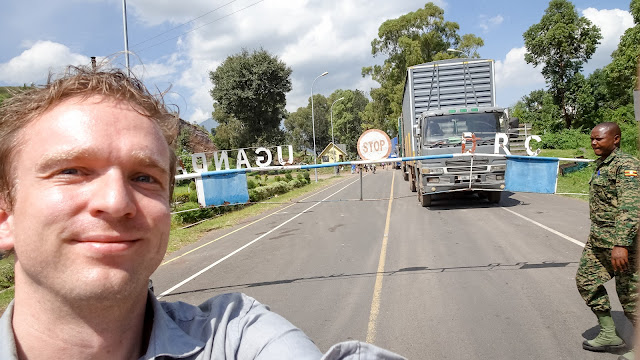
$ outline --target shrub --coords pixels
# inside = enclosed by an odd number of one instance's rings
[[[277,174],[274,178],[275,183],[276,182],[278,182],[282,181],[282,177],[278,175]]]
[[[183,193],[185,194],[175,195],[174,196],[174,202],[183,203],[185,203],[190,201],[190,193]]]
[[[179,213],[173,215],[177,221],[183,224],[189,224],[194,223],[198,221],[212,217],[221,212],[216,208],[201,208],[197,202],[189,202],[182,205],[175,210],[178,211],[196,209],[200,209],[198,210]]]
[[[559,132],[549,132],[541,136],[542,140],[541,144],[542,148],[551,149],[569,149],[590,148],[590,135],[581,132],[580,129],[564,129]]]
[[[254,177],[255,179],[258,183],[262,181],[261,175],[260,174],[256,174]]]
[[[195,191],[196,189],[196,185],[195,181],[191,181],[189,184],[189,189]]]
[[[293,188],[298,188],[303,186],[307,183],[305,182],[301,182],[301,181],[297,179],[293,179],[289,181],[288,180],[288,184]]]
[[[256,187],[257,185],[255,181],[254,180],[248,179],[247,182],[247,187],[248,189],[252,189]]]
[[[14,282],[14,262],[12,256],[1,260],[0,263],[0,289],[4,289],[13,286]]]
[[[304,173],[304,177],[307,183],[310,183],[311,182],[310,178],[310,174],[308,171]]]
[[[290,171],[285,174],[285,179],[290,182],[292,179],[293,181],[293,177]]]
[[[194,190],[189,193],[189,201],[192,202],[196,203],[198,202],[197,191]]]

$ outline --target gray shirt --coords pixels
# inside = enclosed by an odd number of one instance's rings
[[[224,294],[211,298],[199,306],[195,306],[181,302],[170,303],[158,301],[150,292],[149,300],[153,309],[153,325],[147,352],[139,359],[175,359],[198,360],[221,359],[321,359],[325,360],[352,359],[366,360],[383,359],[404,359],[397,355],[369,344],[353,341],[336,344],[323,356],[316,346],[304,333],[278,314],[271,312],[268,307],[248,296],[238,293]],[[11,323],[13,308],[13,301],[0,319],[0,360],[18,360],[15,341]]]

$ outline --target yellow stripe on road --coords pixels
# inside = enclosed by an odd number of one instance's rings
[[[395,171],[392,177],[391,190],[389,198],[388,207],[382,245],[374,288],[367,333],[366,342],[373,344],[376,336],[376,324],[380,309],[380,301],[386,256],[386,249],[387,247],[391,213],[393,198],[393,191],[395,176]]]

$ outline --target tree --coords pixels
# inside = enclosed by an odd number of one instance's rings
[[[316,149],[319,154],[331,141],[331,118],[330,107],[338,98],[345,97],[340,101],[333,106],[333,121],[335,142],[347,145],[347,151],[352,154],[357,153],[357,141],[363,130],[361,115],[369,101],[361,90],[340,90],[335,91],[327,98],[320,94],[314,94],[314,109],[316,144]],[[284,125],[286,129],[287,139],[297,150],[313,149],[313,137],[311,113],[311,103],[310,98],[307,106],[298,108],[295,112],[290,113],[285,120]]]
[[[575,114],[567,102],[567,94],[582,66],[593,54],[602,37],[599,28],[591,23],[586,17],[579,17],[573,4],[567,0],[551,0],[540,22],[531,26],[523,35],[526,49],[525,61],[536,66],[542,65],[542,74],[545,78],[553,98],[554,104],[560,108],[566,128],[570,128]]]
[[[214,101],[214,117],[220,124],[216,138],[222,139],[220,126],[224,127],[230,125],[229,131],[222,131],[226,137],[227,141],[238,147],[246,147],[254,145],[274,145],[285,137],[279,128],[281,121],[285,117],[286,93],[291,90],[291,82],[290,77],[292,70],[276,57],[261,49],[250,54],[247,50],[243,49],[239,54],[230,56],[214,71],[210,72],[210,78],[214,86],[210,93]]]
[[[531,124],[535,133],[557,132],[562,129],[562,120],[559,108],[554,104],[551,94],[541,89],[533,91],[528,95],[523,97],[522,100],[518,101],[514,107],[512,115],[520,119],[520,123],[526,123]]]
[[[363,116],[367,124],[388,131],[395,131],[397,120],[402,111],[402,96],[407,67],[436,60],[455,58],[457,54],[446,50],[453,47],[470,57],[479,57],[478,48],[484,45],[483,40],[472,34],[458,35],[459,25],[454,22],[444,21],[444,10],[430,2],[422,8],[401,16],[396,19],[387,20],[379,27],[378,38],[372,41],[372,54],[376,56],[383,55],[387,56],[383,64],[370,67],[365,67],[361,70],[363,76],[371,75],[374,80],[381,84],[380,88],[370,91],[373,102],[369,104]]]
[[[369,102],[364,93],[359,90],[336,90],[328,98],[330,104],[342,97],[345,99],[335,103],[333,110],[334,134],[336,143],[341,144],[345,144],[347,148],[347,152],[352,155],[357,153],[357,140],[364,130],[362,127],[362,114]],[[328,130],[330,135],[331,129]]]

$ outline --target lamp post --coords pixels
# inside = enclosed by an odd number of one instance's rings
[[[311,90],[311,94],[312,116],[312,127],[313,143],[314,149],[313,147],[314,155],[314,165],[317,165],[317,154],[316,150],[315,131],[314,111],[313,94],[313,87],[317,79],[324,76],[328,74],[326,71],[320,75],[316,77],[312,83]],[[314,168],[315,172],[315,182],[318,182],[318,179],[317,168]]]
[[[331,129],[332,137],[332,141],[334,148],[334,161],[336,157],[335,150],[336,145],[335,142],[334,136],[333,117],[333,110],[332,110],[335,103],[339,101],[344,100],[344,97],[341,97],[333,102],[330,108]]]
[[[457,52],[463,55],[468,57],[464,51],[463,53],[463,51],[451,48],[448,48],[447,51],[450,52]]]
[[[126,4],[126,0],[122,0],[123,8],[123,19],[124,37],[125,59],[127,71],[127,75],[130,76],[129,54],[128,45],[128,34],[127,25]]]

